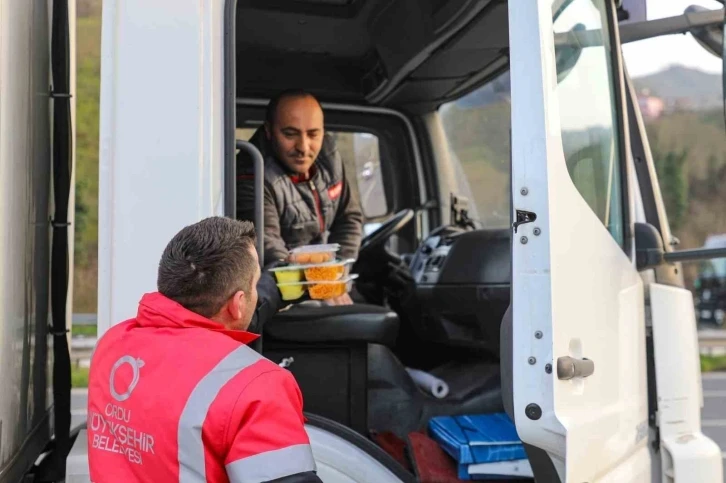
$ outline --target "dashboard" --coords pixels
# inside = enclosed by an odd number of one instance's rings
[[[466,230],[456,227],[443,227],[433,233],[423,242],[410,260],[409,267],[415,283],[415,304],[419,308],[420,332],[425,339],[447,345],[480,349],[499,355],[499,327],[503,316],[510,303],[511,275],[511,230]]]

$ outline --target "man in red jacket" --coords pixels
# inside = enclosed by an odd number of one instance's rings
[[[153,482],[320,482],[304,425],[301,393],[292,375],[245,345],[259,337],[246,331],[257,306],[257,284],[261,276],[255,246],[255,230],[250,223],[215,216],[184,228],[167,245],[158,268],[158,292],[142,296],[136,317],[111,327],[99,340],[91,362],[88,398],[88,451],[91,480],[97,483],[146,481]]]

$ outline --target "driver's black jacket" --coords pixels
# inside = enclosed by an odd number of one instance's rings
[[[282,299],[276,284],[276,279],[269,269],[279,264],[274,263],[267,266],[263,269],[259,280],[257,284],[258,300],[256,308],[247,331],[257,334],[262,334],[263,327],[266,321],[278,313],[286,304]],[[261,342],[257,340],[249,345],[257,350],[260,346],[256,342]]]
[[[265,135],[264,128],[259,128],[249,141],[261,151],[265,162],[264,201],[264,263],[267,264],[287,258],[290,249],[309,244],[336,243],[341,245],[339,256],[345,259],[357,257],[362,235],[362,214],[359,201],[354,194],[346,177],[343,162],[332,138],[326,133],[321,151],[313,166],[309,178],[304,179],[289,172],[275,157],[271,146]],[[237,219],[254,221],[254,168],[251,160],[242,151],[237,157]]]

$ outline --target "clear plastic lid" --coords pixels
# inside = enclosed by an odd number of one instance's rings
[[[289,258],[289,262],[296,264],[311,264],[326,263],[335,261],[337,252],[340,248],[340,244],[330,244],[326,245],[308,245],[291,250]]]
[[[336,243],[337,244],[313,245],[309,245],[303,246],[290,250],[291,254],[305,253],[306,254],[313,253],[332,252],[336,252],[340,250],[340,245]]]

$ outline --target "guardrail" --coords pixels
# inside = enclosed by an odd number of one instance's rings
[[[88,335],[75,335],[71,330],[71,364],[77,367],[88,367],[94,349],[97,341],[97,337]],[[74,313],[72,316],[72,325],[78,327],[91,327],[97,325],[97,314],[93,313]]]
[[[708,355],[726,355],[726,330],[716,329],[702,329],[698,331],[699,346],[701,354]],[[90,357],[96,342],[96,337],[85,336],[87,337],[72,337],[72,359],[76,365],[84,365]],[[75,313],[72,317],[72,323],[76,326],[94,326],[97,322],[97,315],[86,313]]]
[[[73,313],[72,316],[72,325],[81,326],[93,326],[97,325],[97,314],[93,313]]]
[[[726,330],[700,330],[698,334],[699,340],[699,345],[701,354],[710,355],[726,355]]]

